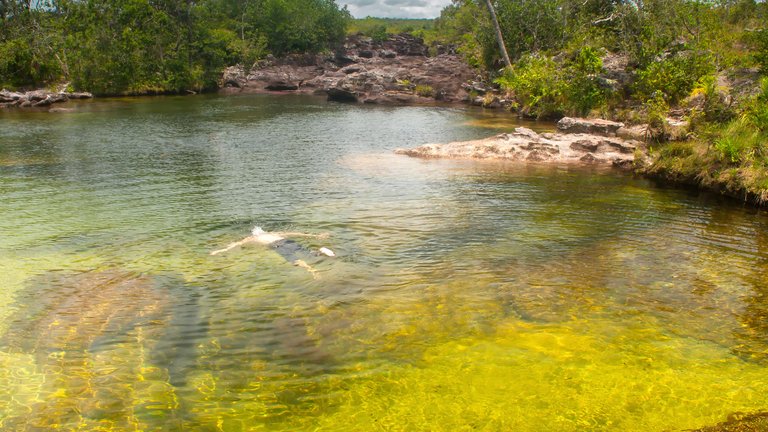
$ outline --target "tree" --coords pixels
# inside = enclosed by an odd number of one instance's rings
[[[512,66],[512,64],[505,45],[503,36],[495,10],[490,0],[485,0],[486,6],[489,12],[490,17],[494,27],[496,40],[503,59],[506,67],[508,68]]]

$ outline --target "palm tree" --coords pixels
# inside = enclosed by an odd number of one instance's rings
[[[506,48],[501,30],[495,10],[490,0],[485,0],[485,3],[489,11],[490,17],[495,29],[496,37],[503,59],[505,63],[506,67],[511,67],[512,65],[508,54]]]

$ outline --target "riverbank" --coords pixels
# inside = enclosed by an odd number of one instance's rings
[[[755,163],[741,164],[723,159],[713,150],[712,145],[699,141],[686,141],[669,143],[652,151],[636,164],[636,172],[647,177],[682,186],[694,187],[727,196],[760,207],[768,206],[768,169],[763,165]]]
[[[755,160],[740,164],[733,160],[725,160],[716,147],[699,140],[678,141],[661,144],[650,145],[642,139],[642,127],[627,128],[621,123],[599,120],[577,119],[565,117],[558,122],[558,133],[539,134],[527,128],[517,128],[513,131],[478,140],[440,144],[428,144],[408,149],[397,149],[394,153],[420,158],[475,159],[505,160],[527,163],[608,164],[617,168],[630,170],[636,174],[679,186],[694,187],[713,192],[761,207],[768,203],[768,168]]]

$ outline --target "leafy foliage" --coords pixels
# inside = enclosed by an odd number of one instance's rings
[[[432,97],[436,94],[434,90],[431,86],[427,85],[416,85],[414,92],[418,95],[424,97]]]
[[[523,114],[537,118],[552,118],[565,114],[584,115],[604,104],[611,95],[611,90],[599,83],[598,74],[602,68],[602,61],[597,50],[591,47],[583,47],[574,54],[572,59],[559,63],[550,57],[539,55],[524,56],[509,70],[495,81],[513,95],[521,105]]]
[[[666,59],[652,63],[646,68],[639,71],[635,94],[641,99],[646,99],[657,92],[661,92],[666,100],[671,103],[675,103],[688,95],[699,80],[713,74],[715,70],[712,60],[706,53],[685,52],[671,56]]]
[[[237,63],[250,64],[267,53],[316,52],[334,48],[343,41],[350,16],[346,9],[340,9],[333,0],[203,0],[199,1],[143,0],[43,0],[35,2],[24,0],[9,0],[0,5],[0,83],[13,87],[32,87],[69,79],[74,88],[102,94],[170,92],[213,88],[223,67]]]
[[[753,56],[760,69],[763,74],[768,75],[768,28],[764,28],[754,33],[751,37],[751,41],[755,49]]]
[[[706,1],[702,0],[530,0],[523,1],[493,0],[509,53],[514,62],[523,63],[516,69],[526,68],[531,55],[557,58],[560,66],[571,70],[562,72],[570,87],[564,94],[563,109],[568,112],[582,113],[611,102],[611,91],[622,91],[623,100],[629,99],[641,105],[660,91],[668,104],[674,105],[689,95],[699,82],[713,77],[715,73],[729,67],[750,67],[754,63],[768,69],[768,31],[765,24],[768,20],[768,3],[751,0]],[[468,0],[454,0],[436,21],[434,41],[456,44],[459,50],[472,64],[486,67],[493,72],[500,67],[498,48],[487,13],[479,2]],[[563,53],[578,53],[585,47],[592,47],[595,60],[610,52],[627,60],[624,70],[635,83],[627,88],[607,90],[604,81],[595,78],[605,71],[588,72],[577,67],[578,58],[560,59]]]
[[[599,107],[605,103],[610,96],[611,91],[600,83],[598,75],[602,70],[603,65],[599,51],[589,46],[585,46],[577,52],[575,58],[566,70],[568,74],[568,80],[566,93],[569,112],[579,115],[586,115],[593,109]]]
[[[556,117],[564,112],[563,93],[565,84],[557,64],[551,58],[540,55],[530,55],[522,58],[511,68],[506,71],[497,81],[502,87],[512,93],[521,106],[521,111],[528,116],[538,118]]]

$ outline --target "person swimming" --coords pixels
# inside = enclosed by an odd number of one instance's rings
[[[270,247],[287,261],[310,272],[314,278],[318,278],[317,271],[303,260],[300,257],[300,255],[311,255],[312,252],[297,242],[286,237],[306,237],[324,239],[328,237],[328,233],[318,234],[311,234],[295,232],[267,232],[257,226],[252,229],[251,235],[239,241],[231,243],[225,248],[210,252],[210,255],[215,255],[226,252],[237,247],[250,243],[256,243]],[[327,256],[332,257],[336,256],[334,252],[326,247],[321,247],[317,253]]]

